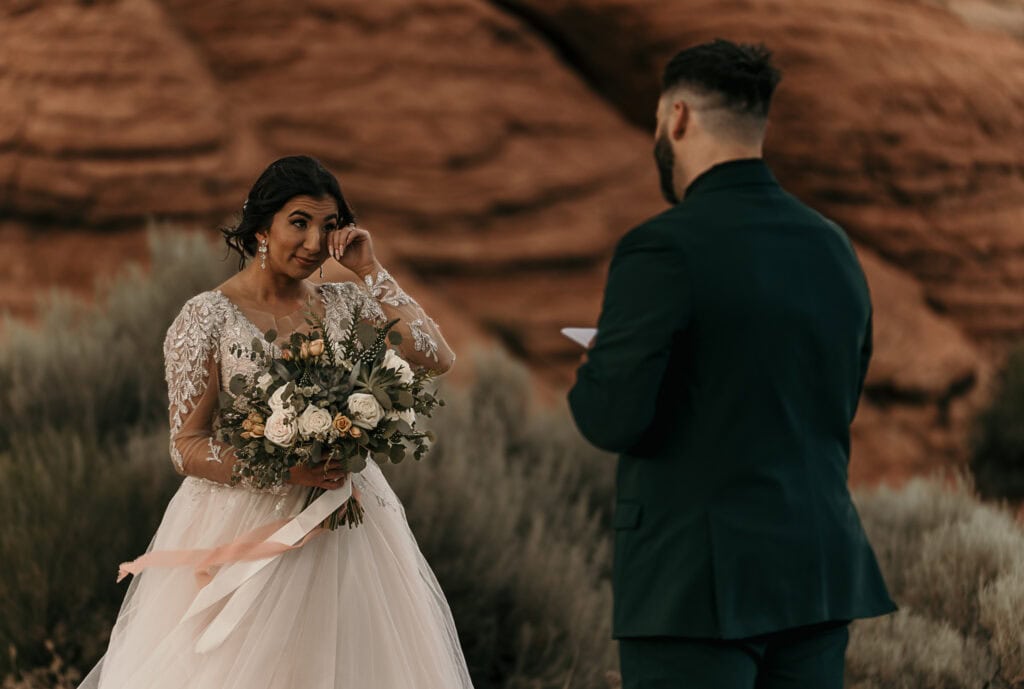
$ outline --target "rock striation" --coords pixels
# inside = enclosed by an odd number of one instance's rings
[[[609,255],[622,232],[663,208],[651,159],[651,125],[661,65],[677,48],[717,36],[767,42],[787,74],[779,90],[766,155],[786,187],[846,227],[860,251],[876,301],[876,355],[855,433],[854,480],[894,479],[962,463],[969,420],[1005,347],[1024,335],[1024,48],[1016,3],[991,0],[857,0],[839,4],[825,0],[681,0],[669,3],[646,0],[301,0],[295,3],[176,0],[21,0],[0,6],[0,245],[11,259],[0,274],[0,308],[27,315],[39,282],[85,290],[89,278],[119,260],[145,254],[141,228],[153,217],[212,229],[238,211],[251,181],[274,157],[301,152],[315,154],[336,172],[362,220],[386,250],[389,266],[442,309],[462,342],[493,339],[527,361],[555,393],[569,384],[579,352],[557,333],[563,325],[588,325],[596,318]]]

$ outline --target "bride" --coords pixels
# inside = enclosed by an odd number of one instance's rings
[[[376,260],[369,232],[359,228],[334,176],[312,157],[292,156],[271,163],[252,187],[238,226],[223,230],[228,246],[240,253],[240,271],[215,289],[190,298],[168,330],[164,346],[170,420],[170,455],[176,469],[186,477],[170,502],[146,556],[135,563],[153,563],[132,580],[114,626],[106,654],[80,685],[80,689],[448,689],[472,686],[448,606],[408,527],[402,506],[372,459],[361,473],[348,476],[320,465],[293,468],[286,483],[264,490],[232,483],[232,449],[214,438],[213,426],[220,390],[236,374],[255,375],[254,363],[238,350],[272,329],[281,343],[294,331],[309,331],[303,315],[312,304],[334,339],[357,303],[376,322],[400,318],[396,328],[403,336],[400,354],[414,365],[444,373],[455,357],[432,321]],[[201,593],[215,590],[228,574],[252,563],[227,563],[203,586],[193,567],[154,563],[152,557],[211,551],[263,526],[297,516],[311,488],[357,489],[366,515],[361,527],[321,532],[273,558],[242,586],[196,606]],[[314,284],[306,280],[329,256],[359,276],[362,282]]]

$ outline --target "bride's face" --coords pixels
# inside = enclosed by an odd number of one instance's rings
[[[268,244],[267,269],[284,274],[296,280],[305,279],[325,261],[328,255],[327,246],[327,234],[338,227],[339,212],[336,201],[329,196],[320,198],[302,195],[291,198],[275,215],[268,233],[258,235],[258,239],[267,238]]]

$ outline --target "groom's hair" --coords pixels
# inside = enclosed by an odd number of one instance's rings
[[[763,45],[738,44],[721,38],[682,50],[670,60],[665,69],[662,81],[662,93],[685,87],[708,99],[707,106],[727,111],[738,124],[744,121],[762,128],[767,119],[773,93],[781,78],[781,73],[771,62],[772,53]]]

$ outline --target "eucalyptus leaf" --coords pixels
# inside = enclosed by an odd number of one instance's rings
[[[246,380],[242,374],[237,374],[231,377],[229,384],[229,390],[236,395],[242,394],[245,388]]]
[[[388,454],[391,461],[396,464],[400,463],[406,457],[406,450],[401,444],[396,444],[391,446]]]
[[[399,332],[395,331],[389,332],[388,339],[390,343],[396,346],[401,345],[403,341],[403,337]]]
[[[348,459],[347,463],[348,465],[347,470],[351,473],[360,473],[366,466],[366,458],[361,452]]]
[[[370,349],[373,345],[377,337],[377,330],[371,324],[364,322],[360,322],[357,326],[356,332],[360,343],[364,349]]]
[[[386,411],[390,411],[393,407],[393,404],[387,392],[376,386],[373,390],[373,395],[376,399]]]
[[[401,390],[397,396],[397,404],[406,409],[414,407],[415,399],[412,393],[406,390]]]
[[[272,343],[276,340],[278,336],[278,332],[273,329],[269,329],[271,330],[266,331],[264,335],[266,342]]]

